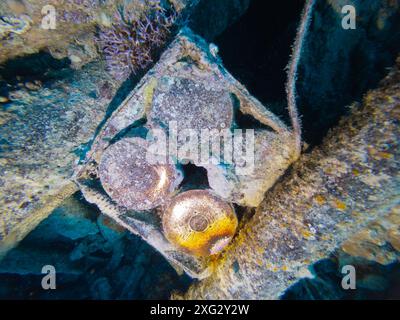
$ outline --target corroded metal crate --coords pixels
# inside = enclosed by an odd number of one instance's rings
[[[209,45],[185,27],[163,54],[158,62],[145,76],[108,120],[98,134],[84,160],[76,169],[75,178],[87,201],[96,204],[102,212],[133,233],[141,237],[160,252],[176,269],[183,270],[193,278],[206,278],[211,272],[210,262],[234,236],[238,222],[232,204],[247,207],[257,207],[265,193],[299,155],[299,132],[293,132],[280,120],[251,95],[222,65],[215,45]],[[188,154],[163,166],[151,167],[145,154],[150,148],[149,141],[140,137],[127,137],[127,132],[135,128],[141,128],[146,131],[153,130],[170,138],[172,134],[168,125],[174,122],[176,131],[191,129],[198,133],[205,129],[232,134],[239,130],[235,118],[238,112],[251,116],[264,125],[264,129],[254,129],[244,138],[250,158],[238,156],[238,150],[234,148],[234,161],[222,163],[218,161],[205,162],[191,158]],[[181,192],[180,187],[183,178],[177,160],[183,159],[206,169],[210,189]],[[177,219],[170,207],[178,201],[189,201],[184,216]],[[158,150],[151,150],[159,157],[171,157]],[[130,161],[141,164],[132,169]],[[181,141],[176,141],[175,148],[182,146]],[[298,124],[293,116],[294,128]],[[207,206],[207,213],[202,211]]]

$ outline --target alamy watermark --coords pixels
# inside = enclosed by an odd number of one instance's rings
[[[342,19],[342,27],[345,31],[346,30],[352,29],[352,30],[356,29],[356,10],[354,6],[350,5],[345,5],[344,7],[343,5],[341,12],[345,15]]]
[[[348,289],[355,290],[356,288],[356,270],[354,266],[350,265],[347,265],[343,266],[341,271],[345,276],[342,278],[341,285],[344,290],[350,290]]]
[[[56,270],[54,266],[52,265],[44,265],[41,270],[42,274],[46,274],[42,279],[41,283],[42,289],[47,290],[55,290],[56,288]]]
[[[52,5],[46,5],[42,8],[41,12],[43,16],[44,15],[41,22],[41,28],[47,30],[52,30],[56,29],[56,10],[54,6]]]
[[[185,164],[189,162],[199,166],[218,165],[233,165],[237,175],[249,175],[253,173],[255,161],[255,133],[253,129],[237,129],[231,130],[230,128],[212,129],[190,129],[186,128],[182,129],[178,129],[178,125],[176,121],[170,121],[167,130],[161,129],[153,129],[148,132],[147,139],[150,143],[146,155],[147,162],[154,165],[159,164],[174,164],[178,163]]]

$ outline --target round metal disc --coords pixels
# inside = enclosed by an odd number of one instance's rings
[[[186,78],[169,78],[167,79],[161,79],[159,84],[155,92],[153,103],[149,115],[149,119],[150,123],[158,126],[167,127],[171,121],[176,121],[178,130],[187,129],[201,130],[202,129],[217,129],[230,128],[233,120],[233,104],[228,91],[209,87],[201,81],[196,81]]]
[[[139,138],[126,138],[119,141],[107,148],[102,156],[99,166],[99,175],[102,186],[110,197],[118,204],[128,209],[141,211],[152,209],[162,204],[166,201],[182,180],[181,174],[177,170],[174,165],[164,164],[151,164],[146,161],[146,141]]]

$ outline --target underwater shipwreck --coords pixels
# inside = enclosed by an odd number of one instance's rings
[[[0,299],[181,300],[253,300],[280,299],[297,300],[320,299],[329,300],[400,299],[400,1],[396,0],[114,0],[3,0],[0,9]]]

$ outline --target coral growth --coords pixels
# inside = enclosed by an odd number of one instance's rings
[[[93,14],[94,10],[95,10],[104,5],[104,0],[72,0],[66,3],[64,8],[60,11],[59,16],[60,21],[70,23],[78,24],[87,23],[91,23],[95,21],[95,14]]]
[[[136,12],[121,7],[115,12],[114,21],[110,27],[101,27],[98,36],[98,43],[104,55],[110,74],[117,80],[123,80],[129,77],[129,75],[147,67],[152,62],[157,50],[165,44],[168,39],[177,20],[178,16],[177,12],[173,9],[167,10],[162,7],[158,1],[147,0],[148,9],[142,16],[138,16]]]

